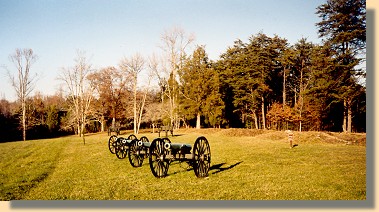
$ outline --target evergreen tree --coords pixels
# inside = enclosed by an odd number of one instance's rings
[[[249,69],[254,70],[249,77],[254,79],[256,83],[255,91],[258,95],[260,100],[261,110],[262,129],[266,129],[266,111],[267,105],[272,104],[277,101],[283,96],[281,95],[282,89],[282,81],[280,76],[280,72],[285,69],[281,63],[283,55],[287,46],[287,40],[281,38],[276,35],[272,38],[262,33],[258,33],[256,36],[252,36],[249,40],[249,44],[247,46],[247,56],[251,62],[249,65]]]
[[[182,100],[181,104],[186,114],[186,118],[191,118],[196,117],[196,128],[201,129],[201,117],[204,116],[207,118],[207,122],[212,125],[220,124],[220,117],[222,114],[222,110],[223,106],[219,92],[219,84],[218,75],[211,66],[207,55],[203,46],[198,46],[191,57],[186,63],[180,73]]]
[[[352,114],[352,103],[355,97],[359,95],[356,91],[357,77],[360,73],[360,71],[354,68],[359,64],[360,60],[359,56],[366,47],[366,4],[364,0],[328,0],[327,3],[318,6],[316,14],[323,20],[315,25],[319,28],[319,36],[325,38],[325,42],[334,50],[334,57],[337,63],[334,71],[336,71],[339,77],[338,98],[343,104],[343,123],[342,127],[343,131],[351,132]]]
[[[239,113],[240,118],[242,123],[246,126],[251,125],[250,121],[254,120],[256,130],[259,128],[258,121],[260,107],[260,98],[258,90],[259,84],[259,74],[255,68],[256,58],[248,54],[250,53],[247,44],[242,44],[241,41],[237,41],[234,50],[234,54],[229,59],[230,63],[230,67],[228,68],[229,82],[233,89],[234,96],[233,103]]]
[[[320,130],[326,130],[339,131],[341,125],[337,124],[341,122],[342,118],[342,114],[337,113],[340,108],[340,104],[338,91],[340,84],[339,78],[339,74],[336,68],[336,61],[333,57],[334,53],[331,47],[327,45],[319,45],[315,46],[311,54],[311,62],[312,76],[310,79],[310,89],[306,92],[313,97],[310,100],[311,104],[316,106],[314,112],[318,114],[321,118],[321,123]]]
[[[236,82],[243,82],[237,77],[239,73],[243,68],[243,64],[241,63],[241,59],[245,53],[246,49],[246,45],[240,40],[236,40],[233,46],[228,48],[225,53],[220,56],[220,60],[217,61],[214,66],[215,69],[219,75],[220,79],[220,89],[221,97],[223,101],[225,106],[224,111],[224,122],[226,127],[242,127],[244,123],[246,127],[246,125],[244,117],[248,117],[248,114],[254,114],[256,108],[250,104],[254,102],[248,102],[251,99],[243,98],[243,89],[236,88],[237,83]],[[241,88],[245,85],[242,83]]]
[[[258,96],[259,101],[260,99],[261,113],[262,129],[266,129],[266,111],[265,113],[266,105],[266,97],[270,91],[271,93],[270,87],[266,83],[269,75],[269,71],[273,70],[273,65],[271,55],[272,52],[270,50],[271,38],[266,35],[262,33],[260,33],[255,36],[253,36],[249,39],[249,43],[247,47],[249,60],[251,60],[250,68],[255,71],[248,77],[255,80],[256,87],[254,89]]]
[[[302,38],[294,45],[295,57],[295,64],[294,68],[297,73],[296,85],[298,93],[298,101],[295,101],[295,105],[299,123],[299,131],[302,131],[303,119],[304,119],[303,114],[305,112],[312,112],[305,109],[305,105],[309,105],[309,100],[306,94],[310,86],[310,79],[312,76],[312,70],[310,67],[311,59],[311,55],[313,48],[313,44],[309,42],[304,38]]]

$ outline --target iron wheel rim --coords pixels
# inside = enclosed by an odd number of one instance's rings
[[[195,142],[193,152],[193,166],[195,174],[197,177],[202,178],[207,177],[210,167],[211,159],[211,155],[210,146],[208,140],[204,137],[199,137]]]
[[[166,157],[168,152],[167,151],[164,147],[165,141],[164,143],[163,139],[157,138],[158,139],[154,139],[150,147],[149,163],[151,171],[155,177],[160,178],[166,177],[169,167],[170,162]]]
[[[116,153],[116,146],[117,136],[115,135],[111,135],[113,136],[110,136],[108,143],[108,147],[111,153],[114,154]]]

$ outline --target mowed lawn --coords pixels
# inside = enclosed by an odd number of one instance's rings
[[[173,143],[188,143],[193,145],[197,137],[203,135],[208,139],[211,148],[212,160],[208,178],[201,179],[196,177],[192,169],[188,170],[186,163],[175,162],[170,165],[167,178],[156,179],[151,172],[147,158],[141,168],[132,168],[127,158],[120,160],[108,150],[107,144],[109,136],[105,133],[87,135],[85,146],[78,136],[71,136],[52,139],[5,143],[0,144],[0,200],[36,199],[41,200],[60,200],[64,199],[77,200],[159,200],[163,199],[176,200],[316,200],[366,200],[366,146],[360,142],[356,143],[355,140],[365,140],[365,134],[351,135],[349,138],[354,140],[348,145],[330,133],[308,132],[295,132],[295,143],[299,145],[290,150],[286,132],[269,131],[226,129],[217,130],[206,129],[202,130],[179,130],[169,137]],[[157,133],[145,132],[136,137],[146,136],[151,140],[157,137]],[[121,137],[126,137],[130,134],[124,131]]]

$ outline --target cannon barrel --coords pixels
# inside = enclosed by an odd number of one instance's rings
[[[140,146],[146,147],[150,147],[151,143],[149,142],[142,142],[141,140],[139,141],[138,141],[137,145]]]
[[[164,146],[165,149],[169,150],[173,149],[174,150],[191,149],[192,148],[190,144],[186,144],[174,143],[165,143]]]
[[[127,144],[130,145],[133,140],[129,139],[126,139],[121,137],[117,139],[121,141],[120,142],[123,144]]]

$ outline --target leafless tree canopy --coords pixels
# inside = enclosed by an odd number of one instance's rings
[[[162,104],[166,96],[169,101],[169,107],[166,113],[169,117],[170,121],[170,124],[177,128],[179,127],[179,122],[180,118],[178,114],[178,110],[179,106],[178,101],[179,96],[178,84],[179,80],[178,71],[182,69],[187,55],[186,52],[195,39],[195,36],[192,34],[187,34],[182,28],[178,27],[174,27],[167,30],[162,34],[161,38],[162,44],[161,48],[163,52],[163,55],[161,61],[161,67],[153,66],[158,78],[160,86],[162,90]]]
[[[15,90],[19,100],[22,106],[22,117],[23,139],[25,142],[26,138],[26,100],[29,95],[33,91],[37,75],[31,75],[31,72],[30,72],[32,64],[37,60],[37,56],[34,53],[32,49],[16,49],[15,53],[10,56],[11,63],[12,61],[17,70],[17,75],[16,77],[9,72],[8,73],[11,83]]]
[[[121,70],[127,75],[131,77],[133,80],[133,109],[134,119],[133,117],[134,122],[133,127],[134,125],[134,133],[136,134],[138,133],[137,124],[138,126],[137,113],[137,84],[138,74],[144,69],[145,61],[143,57],[139,54],[138,53],[128,58],[126,57],[122,59],[119,65]]]
[[[73,114],[73,117],[77,126],[77,131],[79,135],[83,137],[83,141],[85,145],[84,133],[85,127],[87,123],[87,118],[93,96],[94,87],[90,84],[87,78],[90,73],[91,73],[92,69],[91,65],[89,64],[85,55],[83,52],[78,51],[77,56],[74,67],[64,68],[62,69],[61,76],[58,78],[63,81],[64,81],[69,93],[69,98],[72,102],[72,106],[71,110]]]

